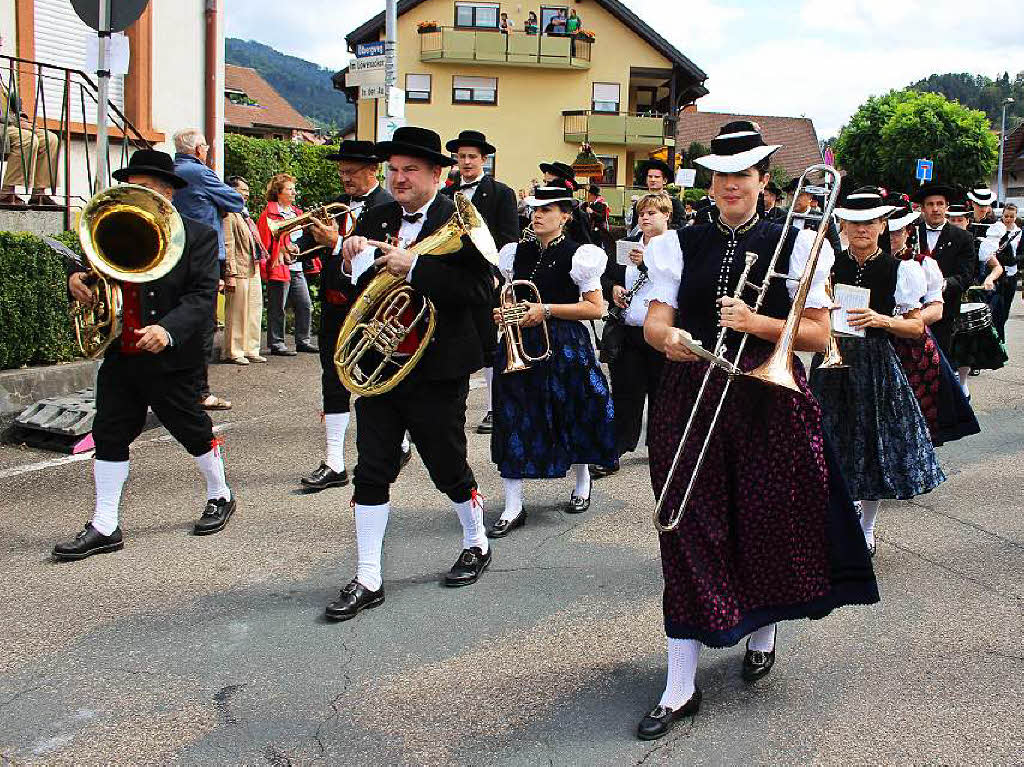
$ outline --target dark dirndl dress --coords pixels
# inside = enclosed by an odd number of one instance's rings
[[[589,331],[582,322],[553,318],[547,321],[552,353],[547,361],[533,364],[529,370],[504,374],[508,353],[504,339],[500,339],[496,350],[492,394],[493,429],[491,437],[491,456],[503,478],[537,479],[565,477],[573,464],[611,465],[616,458],[613,406],[607,381],[596,357]],[[515,279],[530,279],[537,285],[545,304],[576,303],[579,299],[579,290],[569,275],[573,254],[578,246],[569,239],[549,247],[539,269],[533,271],[538,262],[539,249],[535,243],[520,243],[516,258]],[[529,354],[539,356],[544,348],[540,327],[524,328],[524,343]]]
[[[875,603],[879,597],[871,562],[851,500],[823,434],[820,408],[809,391],[800,360],[795,361],[800,393],[740,379],[733,383],[683,519],[676,530],[659,536],[665,586],[663,600],[665,631],[670,638],[695,639],[711,647],[731,646],[756,629],[784,619],[821,618],[842,605]],[[722,274],[730,295],[742,268],[738,254],[753,252],[760,254],[750,278],[759,283],[783,228],[763,221],[744,231],[724,232],[715,224],[695,225],[678,232],[684,261],[676,322],[709,348],[714,347],[716,284]],[[667,362],[649,420],[651,477],[656,496],[660,495],[708,363]],[[663,519],[679,507],[726,376],[715,369],[672,484],[666,490]],[[782,281],[773,281],[761,312],[781,319],[788,311],[790,300]],[[747,371],[768,358],[772,345],[751,337],[740,364]],[[795,229],[778,268],[786,272]]]
[[[999,340],[996,328],[992,325],[972,330],[961,329],[958,317],[954,322],[954,330],[951,343],[950,356],[953,366],[957,368],[968,367],[978,370],[997,370],[1002,368],[1008,360],[1008,355]]]
[[[893,336],[889,339],[902,365],[906,376],[913,390],[928,426],[933,445],[939,446],[980,432],[980,428],[972,408],[963,392],[957,376],[929,331],[920,339],[900,338]]]

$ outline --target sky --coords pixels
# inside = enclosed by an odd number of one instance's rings
[[[1009,70],[1011,77],[1024,69],[1024,21],[1011,2],[988,0],[775,0],[771,2],[731,0],[626,0],[629,7],[708,74],[709,95],[697,101],[699,110],[756,114],[811,117],[821,139],[836,134],[860,104],[870,96],[897,89],[933,73],[967,72],[995,77]],[[277,0],[224,0],[227,36],[253,39],[334,70],[347,65],[344,35],[385,8],[384,0],[298,0],[285,7]],[[501,3],[515,20],[539,4],[516,1]],[[586,2],[578,7],[585,20]],[[600,40],[593,54],[599,55]]]

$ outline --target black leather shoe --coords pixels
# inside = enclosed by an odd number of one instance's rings
[[[486,534],[488,538],[501,538],[506,536],[515,529],[524,526],[526,522],[527,515],[524,508],[514,519],[510,520],[499,519]]]
[[[748,639],[746,652],[744,657],[741,676],[743,680],[750,682],[755,681],[767,675],[773,666],[775,661],[775,649],[769,652],[757,651],[753,651],[749,649],[749,639]]]
[[[278,349],[271,349],[270,354],[274,356],[294,357],[297,356],[297,352],[286,348],[282,348]]]
[[[689,700],[679,708],[674,710],[659,705],[642,719],[638,726],[637,737],[642,740],[655,740],[661,738],[669,732],[674,723],[680,719],[693,716],[698,713],[702,698],[700,687],[695,687],[695,691]]]
[[[236,501],[233,496],[230,500],[218,499],[208,501],[201,517],[194,525],[194,535],[200,536],[214,534],[224,529],[236,508]]]
[[[492,558],[490,548],[485,555],[477,546],[463,550],[456,562],[445,576],[445,585],[451,587],[459,587],[475,583],[483,571],[490,565]]]
[[[121,528],[117,528],[108,536],[102,534],[88,522],[72,541],[55,545],[52,552],[53,557],[58,560],[67,561],[79,560],[97,554],[114,552],[123,549],[123,540]]]
[[[349,484],[349,478],[346,469],[339,472],[334,471],[323,461],[319,467],[307,476],[301,478],[301,484],[307,488],[318,491],[333,487],[342,487]]]
[[[587,498],[583,499],[579,498],[574,491],[571,495],[569,501],[566,505],[565,510],[568,513],[582,513],[588,510],[590,506],[590,495],[592,495],[593,475],[589,482],[590,493]]]
[[[489,434],[493,432],[493,413],[489,410],[476,428],[476,432],[479,434]]]
[[[408,450],[404,450],[401,457],[400,462],[400,469],[405,467],[406,463],[407,465],[411,459],[412,455],[412,446]]]
[[[296,349],[297,352],[308,353],[319,353],[319,347],[313,344],[297,344]]]
[[[617,462],[610,466],[590,465],[590,473],[592,479],[599,479],[608,476],[613,475],[619,471],[619,465]]]
[[[385,601],[385,596],[383,586],[377,591],[370,591],[354,578],[341,591],[338,599],[328,605],[325,609],[325,615],[329,620],[338,621],[344,621],[353,618],[364,609],[371,609],[380,605]]]

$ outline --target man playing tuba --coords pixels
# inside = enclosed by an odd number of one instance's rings
[[[143,430],[150,407],[174,438],[192,455],[207,484],[207,501],[201,517],[194,525],[195,535],[214,534],[225,527],[237,504],[226,482],[220,448],[214,437],[211,420],[200,405],[196,392],[197,372],[205,364],[202,333],[214,312],[219,275],[217,234],[210,226],[183,217],[184,247],[176,264],[164,276],[143,284],[125,282],[120,286],[123,296],[120,336],[110,344],[98,372],[96,387],[96,413],[93,427],[96,500],[93,518],[73,540],[54,546],[53,557],[63,560],[76,560],[124,548],[118,515],[121,493],[129,472],[129,447]],[[171,156],[159,151],[139,150],[132,156],[126,168],[113,172],[116,180],[144,187],[166,198],[168,211],[173,193],[188,183],[174,172]],[[90,271],[82,263],[72,266],[68,284],[72,298],[86,305],[94,300],[86,278]]]
[[[396,129],[393,140],[376,143],[375,155],[386,161],[390,191],[396,202],[375,206],[360,217],[353,236],[345,240],[342,250],[347,274],[362,289],[372,281],[373,265],[405,280],[418,295],[432,301],[436,311],[435,333],[418,363],[392,390],[356,399],[357,463],[354,472],[354,509],[358,556],[356,575],[326,609],[328,619],[346,620],[383,602],[381,551],[390,508],[389,491],[401,468],[401,441],[408,431],[436,487],[450,498],[463,528],[462,552],[444,580],[449,587],[474,583],[492,560],[483,524],[483,508],[473,473],[468,464],[465,426],[469,376],[483,366],[483,353],[473,314],[491,303],[492,278],[488,260],[465,237],[459,250],[444,256],[411,252],[408,248],[445,227],[456,213],[456,203],[436,191],[443,171],[454,163],[443,151],[438,133],[411,125]],[[398,348],[396,357],[415,354],[419,345],[414,332]]]

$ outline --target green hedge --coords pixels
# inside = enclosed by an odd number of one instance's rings
[[[225,166],[225,178],[234,175],[244,176],[249,184],[251,192],[249,208],[255,218],[266,205],[265,193],[267,184],[274,174],[284,172],[297,177],[297,204],[304,209],[336,198],[341,190],[335,162],[327,161],[326,156],[337,148],[329,145],[317,146],[280,140],[260,139],[228,133],[224,138]]]
[[[38,237],[29,233],[0,232],[0,314],[0,369],[16,368],[28,364],[50,364],[72,360],[76,355],[71,323],[69,318],[65,268],[63,259]],[[70,232],[55,237],[76,252],[81,252],[77,237]]]

